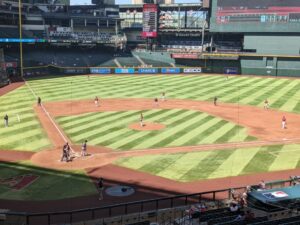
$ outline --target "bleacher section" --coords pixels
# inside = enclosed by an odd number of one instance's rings
[[[116,57],[116,58],[123,67],[136,67],[141,66],[141,64],[136,58],[131,55],[132,56],[125,55],[124,57],[120,56],[122,57]]]
[[[170,54],[166,52],[158,52],[140,51],[135,51],[132,53],[140,57],[147,65],[151,65],[154,67],[170,67],[172,63],[175,63],[175,60],[171,58]]]
[[[53,65],[63,67],[79,67],[102,66],[110,66],[114,67],[116,66],[113,60],[114,58],[112,53],[107,50],[103,48],[99,49],[84,49],[76,48],[78,49],[62,48],[32,48],[29,50],[25,48],[23,52],[24,67],[32,67],[46,65]],[[19,52],[15,49],[13,50],[6,50],[5,55],[6,61],[17,61],[19,57]]]
[[[0,27],[0,38],[19,38],[19,31],[17,27]],[[44,38],[45,33],[43,32],[45,31],[38,31],[23,30],[22,33],[22,38]]]

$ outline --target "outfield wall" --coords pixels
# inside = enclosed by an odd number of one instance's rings
[[[207,73],[230,74],[254,75],[271,76],[281,76],[300,77],[300,59],[298,58],[277,57],[273,56],[240,56],[240,59],[236,60],[207,59],[192,60],[190,59],[177,59],[176,62],[188,66],[198,66],[202,67],[203,72]]]

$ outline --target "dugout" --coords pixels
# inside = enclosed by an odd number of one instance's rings
[[[248,192],[247,200],[250,205],[255,208],[266,211],[267,212],[272,212],[281,211],[284,209],[292,209],[299,208],[300,206],[300,185],[296,185],[294,186],[284,187],[262,190],[253,188],[249,194]]]

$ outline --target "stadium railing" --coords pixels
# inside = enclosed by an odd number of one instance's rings
[[[223,189],[209,192],[202,192],[191,194],[180,195],[169,197],[160,198],[117,204],[100,207],[88,208],[77,210],[57,212],[36,213],[16,212],[5,212],[7,224],[17,224],[13,222],[9,223],[9,221],[22,221],[22,223],[20,224],[29,225],[39,224],[48,225],[61,222],[56,220],[63,220],[64,223],[72,223],[86,220],[95,220],[99,218],[108,218],[127,215],[133,213],[143,213],[149,211],[156,211],[162,209],[179,207],[199,203],[204,200],[208,200],[214,202],[216,209],[224,206],[224,201],[231,199],[232,189]],[[293,182],[293,179],[276,181],[276,187],[282,187],[291,186]],[[246,190],[246,187],[238,187],[233,189],[242,193]],[[272,182],[266,184],[267,188],[274,187]]]

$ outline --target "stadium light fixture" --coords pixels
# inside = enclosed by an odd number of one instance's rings
[[[20,0],[18,1],[19,5],[19,39],[20,55],[20,74],[22,78],[23,76],[23,52],[22,35],[22,0]]]

